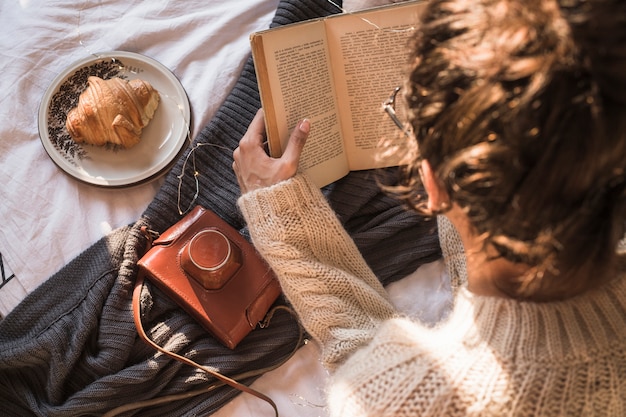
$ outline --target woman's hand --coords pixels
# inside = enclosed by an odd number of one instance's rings
[[[239,146],[233,151],[233,169],[236,174],[242,194],[257,189],[269,186],[290,178],[296,174],[301,153],[310,130],[310,123],[306,119],[299,123],[292,133],[283,155],[279,159],[268,156],[263,146],[265,135],[264,115],[262,110],[259,110],[252,121],[246,133],[240,141]]]

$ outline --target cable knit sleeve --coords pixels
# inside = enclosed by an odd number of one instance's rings
[[[394,316],[395,311],[384,289],[367,264],[319,190],[305,175],[298,176],[273,186],[244,194],[237,202],[247,222],[254,245],[275,271],[280,281],[284,293],[299,315],[304,326],[311,336],[321,344],[323,364],[332,371],[360,346],[368,343],[381,322]]]

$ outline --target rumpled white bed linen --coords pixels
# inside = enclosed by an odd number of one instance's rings
[[[0,253],[15,275],[0,291],[0,314],[6,315],[23,297],[70,260],[112,229],[135,221],[153,198],[160,185],[158,180],[132,188],[111,190],[81,183],[63,172],[49,158],[40,141],[37,122],[38,108],[45,91],[56,75],[72,63],[93,53],[121,50],[140,53],[155,59],[170,69],[181,82],[187,93],[192,109],[193,137],[210,119],[232,87],[249,52],[249,33],[268,27],[278,4],[277,0],[214,1],[76,0],[5,0],[0,3],[0,164]]]
[[[73,62],[95,53],[120,50],[140,53],[155,59],[170,69],[181,82],[189,98],[192,115],[192,138],[209,121],[237,79],[243,64],[249,53],[249,33],[268,28],[279,0],[191,0],[179,1],[157,0],[3,0],[0,4],[0,185],[0,250],[5,268],[16,275],[0,289],[0,315],[6,315],[29,293],[60,268],[111,230],[135,221],[155,195],[161,183],[159,178],[145,184],[123,189],[106,189],[82,183],[66,174],[53,163],[40,142],[37,123],[38,109],[43,95],[55,76]],[[319,365],[317,347],[311,343],[301,349],[287,364],[255,381],[254,387],[271,396],[284,416],[325,416],[323,384],[327,374]],[[450,301],[442,262],[422,266],[415,274],[389,286],[389,290],[395,303],[404,311],[433,321]],[[244,393],[217,413],[219,417],[273,415],[272,409],[255,398]],[[391,2],[391,0],[346,0],[343,9],[350,11]]]

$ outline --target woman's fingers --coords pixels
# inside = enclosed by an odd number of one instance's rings
[[[306,119],[299,123],[291,134],[285,151],[280,158],[273,158],[267,155],[263,147],[265,136],[264,114],[260,110],[255,116],[240,143],[233,153],[233,169],[236,174],[242,193],[256,189],[273,185],[289,178],[296,174],[301,154],[310,130],[310,122]]]
[[[300,157],[310,131],[310,121],[307,119],[303,119],[293,131],[282,157],[287,162],[295,163],[296,171]],[[295,174],[295,172],[291,175]]]

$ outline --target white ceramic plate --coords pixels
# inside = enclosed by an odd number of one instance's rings
[[[153,59],[135,53],[117,51],[97,54],[71,64],[55,78],[45,93],[39,110],[38,123],[41,141],[50,158],[65,172],[77,179],[91,184],[106,187],[121,187],[139,184],[155,178],[171,166],[187,141],[190,127],[190,109],[188,97],[179,81],[168,68]],[[73,142],[65,127],[66,114],[78,103],[79,94],[87,87],[87,77],[93,75],[106,79],[116,77],[129,80],[140,78],[150,83],[159,92],[161,100],[153,118],[142,133],[141,142],[129,149],[110,146],[101,147]]]

